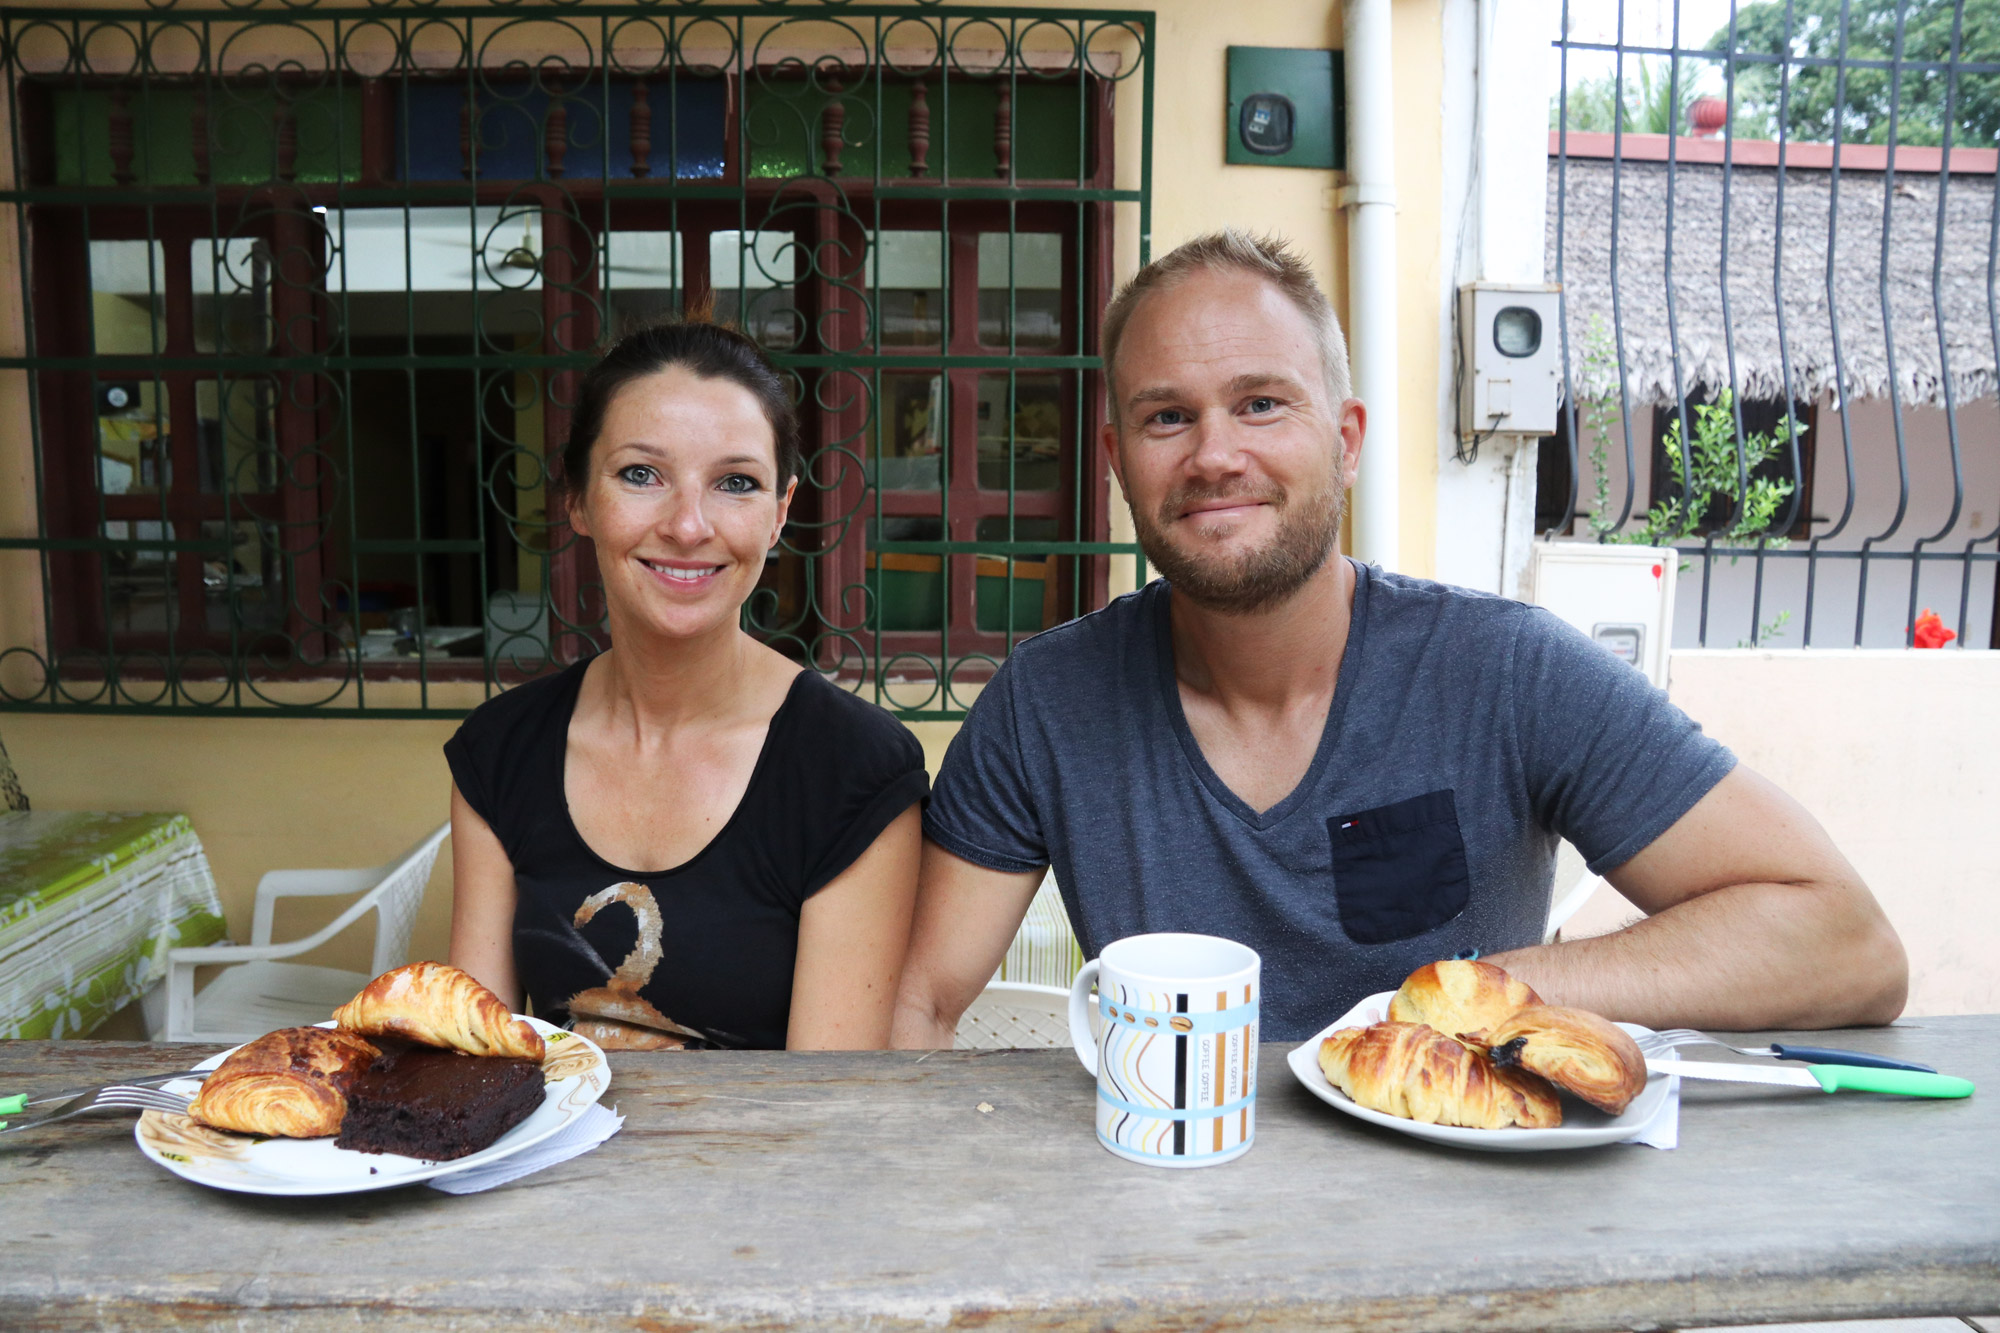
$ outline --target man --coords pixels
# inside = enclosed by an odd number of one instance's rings
[[[927,816],[922,884],[893,1036],[902,1047],[948,1047],[958,1017],[992,975],[1050,863],[1087,955],[1132,932],[1185,929],[1241,939],[1264,957],[1263,1035],[1300,1040],[1426,961],[1478,951],[1558,1002],[1657,1027],[1818,1027],[1890,1021],[1902,1010],[1907,968],[1899,940],[1856,874],[1804,809],[1708,738],[1643,677],[1540,609],[1361,566],[1337,554],[1336,537],[1365,438],[1366,408],[1351,397],[1339,323],[1303,263],[1282,243],[1225,232],[1194,240],[1142,271],[1107,310],[1102,340],[1112,407],[1102,438],[1160,582],[1019,646],[983,693],[946,757]],[[1647,918],[1609,936],[1542,946],[1558,838],[1567,836]]]

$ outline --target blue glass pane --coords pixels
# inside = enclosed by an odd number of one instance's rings
[[[656,178],[720,178],[724,169],[726,93],[722,80],[682,78],[671,91],[664,83],[648,84],[647,99],[652,114],[649,175]],[[473,130],[480,178],[505,180],[530,179],[540,175],[549,94],[544,90],[498,84],[478,90]],[[405,86],[398,116],[397,163],[399,180],[431,181],[463,179],[459,116],[466,94],[462,84],[412,83]],[[622,81],[610,85],[610,116],[603,115],[604,86],[600,81],[563,97],[567,122],[563,174],[567,178],[631,179],[633,158],[629,129],[634,86]]]

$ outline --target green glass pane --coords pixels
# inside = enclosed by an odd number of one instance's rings
[[[1084,128],[1079,116],[1080,86],[1072,81],[1046,83],[1024,76],[1016,83],[1014,136],[1015,174],[1019,178],[1075,180],[1082,174]]]
[[[788,177],[825,171],[826,109],[834,98],[799,81],[762,80],[749,83],[744,131],[752,176]],[[930,142],[927,163],[929,178],[979,179],[1000,176],[995,140],[1003,79],[952,79],[947,88],[935,76],[926,81]],[[1077,180],[1082,160],[1079,85],[1073,81],[1046,81],[1024,74],[1013,85],[1011,136],[1015,176],[1025,179]],[[910,176],[909,125],[911,83],[907,76],[886,73],[879,87],[872,75],[842,93],[840,174],[849,177],[898,179]]]
[[[256,183],[280,177],[279,138],[272,131],[281,103],[271,90],[234,90],[220,85],[208,94],[207,132],[212,183],[223,184]],[[288,98],[296,146],[291,175],[298,182],[352,181],[358,177],[362,123],[360,94],[357,88],[325,87],[300,91]],[[139,186],[196,185],[194,127],[195,92],[186,88],[134,87],[126,92],[126,106],[132,121],[132,173]],[[56,90],[51,100],[57,184],[108,186],[114,184],[110,129],[113,96],[108,90]]]
[[[946,601],[945,561],[940,555],[876,551],[877,541],[938,541],[944,538],[943,524],[938,518],[921,516],[888,516],[870,523],[868,550],[865,557],[875,616],[875,628],[883,632],[920,631],[935,633],[944,625]]]
[[[1051,562],[1016,559],[1010,562],[999,558],[980,558],[976,586],[976,625],[982,632],[1034,633],[1044,628],[1045,578]]]

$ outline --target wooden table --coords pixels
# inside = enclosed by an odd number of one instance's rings
[[[1916,1020],[1838,1039],[1975,1078],[1985,1090],[1966,1102],[1932,1102],[1709,1085],[1687,1090],[1678,1151],[1626,1146],[1533,1155],[1478,1155],[1432,1147],[1337,1114],[1295,1086],[1277,1045],[1261,1052],[1259,1142],[1243,1160],[1212,1169],[1177,1172],[1125,1163],[1101,1149],[1090,1132],[1091,1084],[1068,1052],[617,1055],[609,1098],[629,1117],[624,1132],[593,1153],[491,1192],[454,1198],[425,1188],[298,1201],[221,1194],[177,1180],[138,1156],[127,1119],[0,1137],[7,1233],[0,1271],[0,1327],[224,1325],[266,1328],[1018,1328],[1063,1329],[1324,1328],[1386,1330],[1625,1329],[1784,1320],[1988,1313],[2000,1308],[2000,1016]],[[29,1090],[189,1062],[187,1046],[0,1042],[0,1091]]]

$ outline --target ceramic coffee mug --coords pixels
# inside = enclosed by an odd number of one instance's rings
[[[1254,1139],[1260,960],[1255,951],[1239,943],[1201,934],[1159,933],[1127,937],[1109,945],[1079,973],[1071,989],[1069,1019],[1073,1045],[1086,1068],[1097,1078],[1096,1127],[1100,1142],[1113,1153],[1138,1162],[1171,1167],[1198,1167],[1229,1161],[1247,1151]],[[1095,982],[1102,1025],[1094,1038],[1089,1020],[1090,991]]]

